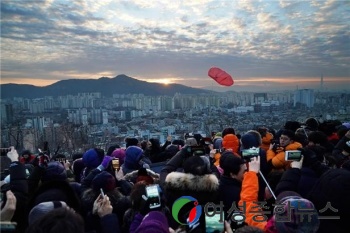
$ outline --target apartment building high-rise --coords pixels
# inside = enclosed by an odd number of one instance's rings
[[[312,89],[298,89],[300,90],[296,90],[294,94],[294,108],[297,104],[298,103],[304,104],[309,108],[315,107],[314,106],[315,97],[314,94],[314,90]]]

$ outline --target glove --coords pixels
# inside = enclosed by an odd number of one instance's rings
[[[103,160],[100,166],[98,167],[100,168],[102,167],[104,171],[106,168],[107,168],[113,158],[113,157],[106,155],[105,155]]]

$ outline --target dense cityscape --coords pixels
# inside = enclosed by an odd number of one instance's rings
[[[339,93],[308,89],[302,89],[294,91],[272,92],[267,93],[233,92],[197,95],[191,95],[177,94],[173,96],[145,96],[141,94],[132,94],[126,95],[114,94],[112,98],[106,98],[100,93],[79,93],[75,95],[61,96],[57,98],[49,97],[34,99],[15,98],[1,101],[1,147],[7,147],[13,145],[20,150],[28,149],[36,153],[46,140],[53,150],[57,150],[61,153],[71,154],[77,152],[82,152],[91,147],[107,148],[114,143],[125,147],[125,137],[135,137],[141,140],[153,138],[158,138],[162,144],[169,134],[175,139],[182,138],[185,133],[193,132],[208,136],[213,132],[217,132],[228,126],[234,127],[237,133],[242,134],[248,130],[263,126],[273,129],[280,129],[286,121],[291,120],[302,122],[309,117],[314,117],[321,121],[328,120],[339,120],[343,122],[350,120],[350,93]]]

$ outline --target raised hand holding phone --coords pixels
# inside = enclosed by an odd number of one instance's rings
[[[260,169],[260,156],[255,157],[251,158],[250,162],[248,163],[249,165],[249,171],[252,171],[256,173],[259,173]]]
[[[12,161],[10,162],[14,162],[18,161],[19,157],[18,153],[12,145],[10,148],[10,150],[7,154],[7,157]]]

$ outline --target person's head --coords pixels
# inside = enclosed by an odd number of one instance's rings
[[[118,148],[119,148],[121,147],[117,144],[113,145],[111,145],[108,149],[106,155],[109,155],[110,156],[113,152],[115,150]]]
[[[59,180],[63,181],[67,179],[67,174],[65,168],[63,164],[57,161],[52,161],[50,162],[49,162],[42,176],[42,180],[43,182],[55,180]]]
[[[146,189],[147,183],[143,181],[139,181],[141,182],[134,183],[136,184],[133,186],[130,194],[131,206],[134,210],[140,210],[141,208],[142,199],[142,195],[145,195],[146,197]]]
[[[31,155],[31,151],[29,150],[24,150],[21,155],[23,156],[21,157],[25,157],[23,158],[28,159]]]
[[[142,166],[139,163],[143,155],[143,151],[140,147],[136,146],[128,146],[125,152],[124,166],[129,169],[138,169]]]
[[[35,221],[27,227],[26,233],[63,233],[61,232],[68,233],[84,233],[85,231],[84,226],[84,222],[81,216],[73,211],[72,209],[66,208],[59,208],[51,211]]]
[[[59,208],[69,208],[65,202],[61,201],[50,201],[48,202],[44,202],[40,203],[32,208],[29,213],[28,218],[28,222],[30,225],[34,223],[34,222],[53,210]]]
[[[278,233],[279,232],[293,232],[297,233],[302,232],[308,232],[312,233],[317,232],[320,224],[320,221],[318,217],[318,212],[313,203],[309,200],[301,197],[298,193],[291,191],[284,191],[277,196],[276,205],[274,209],[274,225]],[[309,213],[314,213],[306,217],[302,218],[297,212],[296,210],[301,210],[304,209],[308,209]],[[288,221],[282,221],[280,220],[288,218]]]
[[[91,168],[95,168],[101,164],[103,160],[104,156],[104,150],[97,148],[93,148],[86,151],[83,156],[83,161],[86,167]]]
[[[127,148],[130,146],[139,146],[139,142],[137,138],[132,137],[128,137],[125,139],[126,147]]]
[[[151,211],[144,217],[141,223],[137,229],[136,229],[135,233],[168,233],[169,231],[169,226],[167,218],[164,213],[163,213],[159,211]]]
[[[183,164],[183,168],[185,173],[189,173],[195,175],[199,175],[199,176],[208,174],[211,172],[210,169],[210,164],[206,162],[210,162],[205,160],[200,156],[192,156],[185,160],[185,161]]]
[[[223,170],[224,171],[223,173],[224,175],[238,180],[241,181],[243,180],[243,176],[247,169],[246,163],[243,159],[239,157],[234,155],[231,151],[224,151],[220,158],[220,166]]]
[[[324,146],[328,142],[326,134],[320,131],[311,131],[308,137],[308,146]]]
[[[241,143],[242,149],[248,149],[253,147],[257,147],[256,148],[260,146],[262,142],[261,136],[259,132],[254,130],[251,130],[249,131],[241,137]]]
[[[282,130],[281,133],[281,135],[279,139],[280,145],[280,146],[285,147],[294,142],[295,133],[293,131],[289,130]]]

